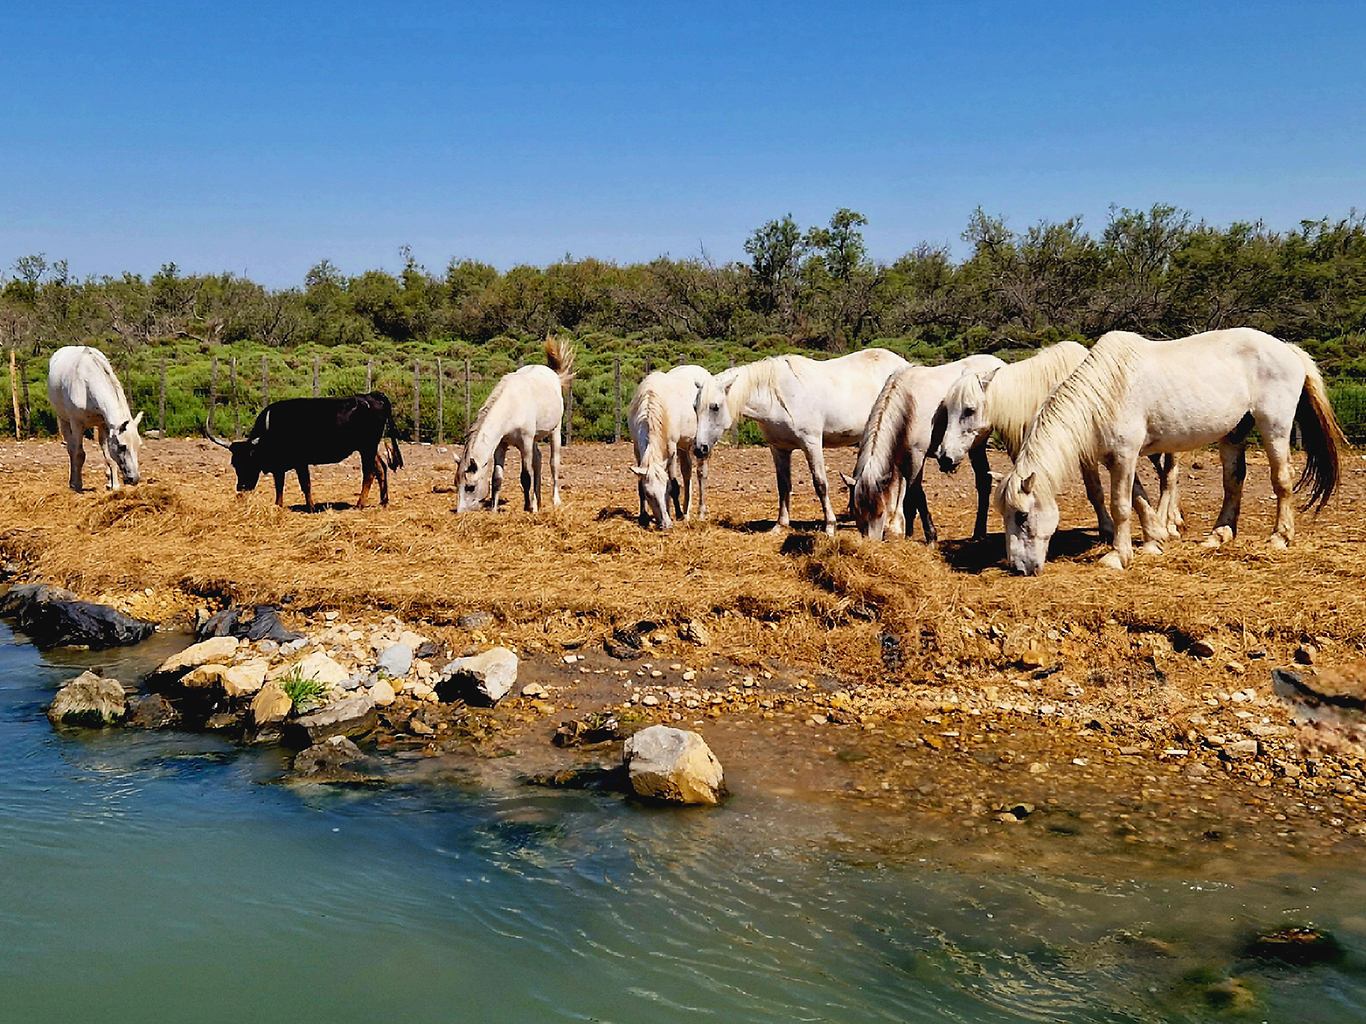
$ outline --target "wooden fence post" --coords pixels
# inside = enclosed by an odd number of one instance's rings
[[[420,365],[419,360],[415,358],[414,363],[413,390],[413,418],[414,422],[413,433],[413,441],[417,444],[420,440]]]
[[[313,395],[315,398],[320,397],[320,356],[315,353],[313,369]]]
[[[366,391],[367,393],[373,390],[373,358],[370,358],[367,363],[366,374]]]
[[[444,444],[444,374],[442,361],[439,355],[436,359],[437,405],[437,431],[436,440],[438,445]]]
[[[622,432],[622,401],[620,367],[620,356],[614,356],[614,365],[615,410],[614,419],[614,443],[620,443]]]
[[[165,419],[166,413],[166,360],[163,356],[160,363],[160,383],[158,411],[159,415],[159,432],[164,440],[166,431]]]
[[[644,371],[644,375],[647,376],[652,372],[652,362],[651,357],[647,355],[645,358]]]
[[[29,391],[29,384],[26,369],[26,360],[20,360],[19,365],[19,370],[22,399],[22,409],[25,434],[31,436],[32,432],[31,423],[31,411]]]
[[[465,411],[464,434],[468,435],[472,422],[471,362],[468,356],[465,360],[464,375],[465,399]]]
[[[21,426],[18,385],[16,363],[16,350],[12,347],[10,351],[9,363],[11,392],[14,421],[14,427],[16,440],[21,439]]]
[[[238,388],[237,383],[237,360],[234,355],[230,360],[230,383],[232,394],[233,418],[233,438],[241,437]]]
[[[217,399],[218,365],[218,360],[215,355],[211,362],[210,397],[210,406],[208,416],[208,429],[212,432]]]
[[[268,360],[267,356],[263,353],[262,358],[262,402],[263,408],[270,404],[269,391],[269,383]]]

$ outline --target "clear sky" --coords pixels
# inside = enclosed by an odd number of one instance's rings
[[[706,251],[718,260],[743,258],[742,242],[758,224],[789,212],[807,226],[845,205],[866,214],[872,255],[891,260],[920,241],[954,243],[977,205],[1017,226],[1079,214],[1098,232],[1110,207],[1171,202],[1215,223],[1262,218],[1277,228],[1366,206],[1366,3],[858,2],[406,2],[75,2],[7,3],[0,32],[0,268],[33,251],[68,260],[77,275],[152,271],[168,260],[190,271],[232,270],[273,285],[294,284],[324,256],[348,271],[399,265],[402,244],[435,271],[452,256],[473,256],[501,266],[589,255],[625,262]]]

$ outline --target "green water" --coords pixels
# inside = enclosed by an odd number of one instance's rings
[[[828,817],[800,804],[740,793],[722,809],[702,812],[647,811],[606,795],[428,785],[367,791],[275,786],[283,761],[275,750],[239,750],[206,736],[115,731],[55,734],[41,713],[58,683],[89,663],[127,677],[154,655],[64,655],[65,665],[51,665],[0,627],[0,1020],[17,1022],[288,1021],[504,1022],[1091,1021],[1205,1020],[1366,1021],[1366,876],[1321,862],[1235,885],[1169,879],[1093,881],[1105,873],[1079,868],[1076,877],[964,872],[926,863],[882,864],[837,855]],[[1265,969],[1237,959],[1236,946],[1250,926],[1311,919],[1334,929],[1349,954],[1343,964],[1298,971]],[[1219,1014],[1183,977],[1193,971],[1239,975],[1258,1001],[1250,1016]],[[1162,939],[1166,951],[1124,940],[1124,933]]]

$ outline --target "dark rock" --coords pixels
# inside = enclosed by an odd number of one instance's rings
[[[622,727],[617,716],[609,714],[597,714],[581,719],[561,723],[552,738],[554,745],[561,747],[568,747],[612,741],[624,738]]]
[[[229,712],[218,712],[208,717],[204,724],[204,728],[211,731],[220,731],[240,728],[242,724],[242,716]]]
[[[47,712],[48,719],[55,725],[101,727],[120,724],[126,715],[126,701],[124,689],[118,681],[101,677],[90,670],[70,681],[59,690]]]
[[[14,616],[17,626],[41,649],[77,645],[100,649],[137,643],[152,635],[156,625],[126,615],[109,606],[77,600],[71,592],[44,584],[28,584],[10,588],[0,600],[0,615]]]
[[[621,660],[631,660],[641,656],[643,644],[642,631],[637,628],[616,628],[610,638],[604,640],[604,650],[611,657]]]
[[[125,725],[131,728],[148,729],[161,729],[177,725],[181,719],[180,714],[166,698],[158,693],[131,699]]]
[[[596,764],[590,764],[528,775],[522,780],[525,785],[556,788],[587,790],[618,790],[628,788],[628,777],[624,766],[607,767]]]
[[[76,596],[73,592],[42,583],[32,583],[12,586],[0,597],[0,616],[13,616],[19,614],[20,610],[30,605],[55,600],[76,600]]]
[[[440,656],[442,649],[438,644],[432,641],[426,641],[418,647],[414,654],[415,658],[431,661],[429,660]]]
[[[202,640],[219,636],[231,636],[250,642],[254,642],[267,639],[283,645],[303,638],[301,634],[287,630],[278,620],[279,608],[274,605],[258,605],[253,608],[251,619],[244,619],[241,610],[231,607],[222,610],[212,616],[196,630],[196,640]]]
[[[334,736],[360,736],[372,730],[378,720],[374,701],[365,694],[349,697],[297,719],[288,724],[287,736],[299,746],[311,746]]]
[[[306,748],[295,757],[292,773],[294,778],[322,782],[347,782],[364,781],[366,776],[347,766],[365,761],[365,755],[353,741],[346,737],[337,735]]]
[[[222,610],[212,615],[196,629],[195,636],[198,641],[221,636],[235,636],[240,616],[237,609],[230,607]]]
[[[889,671],[894,672],[900,669],[904,662],[900,639],[895,634],[884,633],[879,636],[879,642],[881,650],[881,658],[885,668]]]
[[[1244,956],[1264,961],[1271,961],[1293,966],[1305,966],[1340,962],[1344,956],[1344,951],[1339,942],[1332,934],[1310,926],[1292,926],[1257,935],[1246,944],[1243,950]]]

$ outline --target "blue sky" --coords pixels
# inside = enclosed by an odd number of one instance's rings
[[[31,251],[68,259],[77,275],[151,271],[167,260],[193,271],[231,270],[274,285],[294,284],[324,256],[348,271],[400,265],[400,245],[436,271],[452,256],[474,256],[504,266],[587,254],[624,262],[706,251],[718,260],[742,258],[742,242],[759,223],[791,211],[803,225],[825,221],[841,205],[864,212],[872,255],[890,260],[923,240],[954,243],[977,205],[1018,227],[1079,213],[1098,232],[1112,203],[1136,208],[1169,201],[1213,222],[1262,218],[1276,228],[1366,205],[1366,4],[1356,3],[673,3],[427,3],[279,2],[75,3],[7,4],[0,58],[0,267]]]

